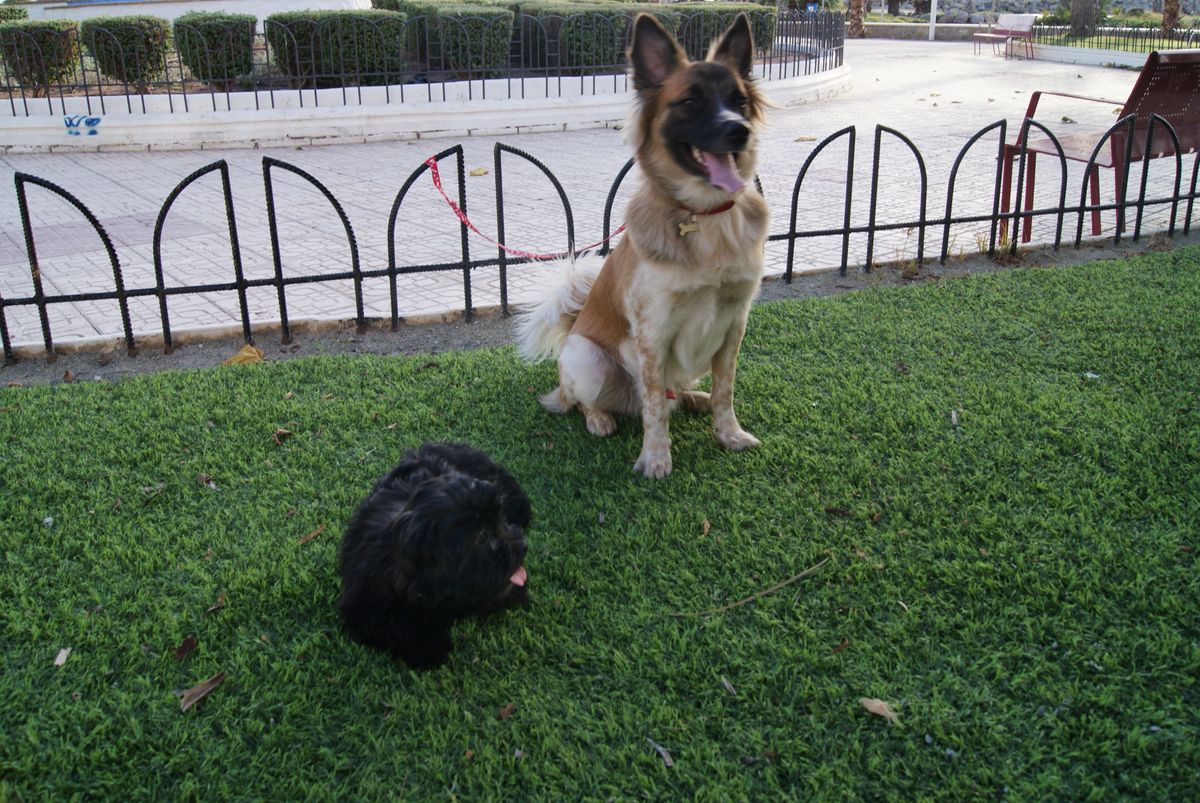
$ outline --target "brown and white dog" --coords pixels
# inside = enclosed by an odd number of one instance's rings
[[[735,366],[751,303],[760,286],[768,218],[766,203],[752,185],[756,167],[756,129],[765,104],[752,82],[753,44],[749,20],[742,14],[711,47],[706,60],[692,63],[672,36],[649,14],[636,19],[629,54],[638,105],[629,128],[643,180],[626,209],[627,231],[605,261],[582,259],[564,269],[564,282],[520,320],[520,351],[530,361],[557,356],[560,385],[540,400],[549,411],[564,413],[577,406],[593,435],[608,436],[616,430],[615,415],[642,415],[643,445],[634,469],[649,477],[664,477],[673,469],[667,418],[676,403],[693,410],[711,410],[718,440],[735,451],[760,443],[740,426],[733,409]],[[711,371],[711,394],[693,390],[696,381]]]

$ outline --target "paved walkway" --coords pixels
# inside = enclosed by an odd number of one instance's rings
[[[773,216],[772,232],[786,230],[788,207],[797,173],[818,141],[846,126],[858,126],[853,222],[866,223],[874,127],[881,123],[909,137],[928,160],[930,218],[943,215],[950,164],[973,133],[1002,118],[1018,127],[1032,90],[1047,89],[1118,99],[1126,97],[1136,72],[974,55],[969,44],[866,40],[847,43],[846,61],[854,73],[854,90],[836,98],[807,106],[772,110],[763,142],[760,175]],[[184,176],[218,158],[229,162],[245,272],[251,278],[274,275],[260,164],[264,154],[287,161],[320,178],[343,204],[358,237],[364,269],[387,266],[386,225],[391,203],[401,184],[425,158],[455,142],[424,140],[269,150],[6,155],[0,162],[0,245],[0,291],[8,298],[33,294],[11,175],[20,170],[60,184],[83,201],[107,228],[119,252],[128,287],[154,286],[151,249],[154,221],[167,194]],[[503,141],[541,159],[564,184],[573,208],[579,244],[599,239],[602,207],[611,182],[630,154],[619,130],[604,129],[505,137]],[[29,195],[46,292],[71,293],[112,288],[107,257],[89,225],[62,201],[33,187]],[[222,202],[214,180],[181,196],[165,227],[163,253],[168,285],[232,281]],[[279,174],[276,192],[286,275],[349,270],[349,255],[338,219],[317,192],[288,174]],[[557,251],[565,247],[565,223],[553,188],[531,167],[505,161],[507,241],[529,251]],[[456,221],[424,179],[415,186],[397,230],[400,264],[457,259],[459,243]],[[799,214],[803,228],[840,227],[846,179],[844,145],[815,162],[803,187]],[[920,176],[914,161],[897,140],[888,139],[883,149],[879,221],[915,220]],[[463,295],[459,273],[400,277],[400,315],[425,316],[463,309]],[[117,335],[121,328],[115,301],[52,305],[52,329],[57,343]],[[978,144],[962,168],[956,186],[955,216],[990,213],[996,138]],[[226,326],[239,320],[236,294],[229,292],[172,298],[171,317],[174,331]],[[306,285],[289,288],[289,313],[293,320],[353,318],[353,294],[346,285]],[[1046,106],[1044,119],[1059,131],[1077,123],[1110,125],[1114,118],[1108,106]],[[495,232],[494,176],[469,177],[468,200],[472,217],[485,232]],[[828,236],[799,243],[799,270],[819,269],[840,263],[841,239]],[[875,240],[876,261],[909,258],[916,250],[916,233],[897,230]],[[42,343],[35,309],[9,309],[8,326],[15,345]],[[510,301],[528,300],[547,275],[543,266],[510,270]],[[498,304],[498,280],[494,269],[473,273],[474,303],[478,308]],[[977,253],[986,224],[956,226],[951,234],[951,254]],[[135,333],[156,334],[160,328],[156,300],[132,301]],[[463,140],[468,168],[492,168],[493,138]],[[388,316],[390,309],[385,280],[371,280],[366,285],[367,315]],[[273,289],[249,294],[255,324],[278,320]],[[1043,162],[1038,205],[1057,202],[1056,169]],[[1151,188],[1166,186],[1169,160],[1156,160],[1151,169]],[[851,264],[865,257],[865,235],[853,238]],[[782,270],[783,248],[769,249],[768,270]],[[1080,184],[1077,171],[1068,182],[1068,203],[1076,202]],[[1053,236],[1052,221],[1037,225],[1036,239]],[[937,257],[940,237],[926,242],[926,254]],[[492,253],[484,241],[473,241],[472,254]],[[1151,229],[1165,218],[1166,210],[1152,214]],[[1106,233],[1115,223],[1105,215]]]

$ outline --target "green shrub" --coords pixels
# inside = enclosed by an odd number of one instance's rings
[[[195,78],[228,86],[239,76],[251,73],[253,69],[253,50],[256,18],[252,15],[196,11],[179,16],[173,23],[173,35],[180,59]]]
[[[628,28],[633,18],[626,9],[606,7],[573,13],[564,20],[561,33],[561,49],[564,66],[578,68],[594,67],[599,68],[619,66],[624,64]]]
[[[28,18],[28,13],[25,8],[8,4],[0,5],[0,22],[6,22],[10,21],[23,20]]]
[[[679,13],[681,19],[675,34],[691,59],[696,60],[704,58],[712,41],[731,25],[739,13],[746,13],[751,24],[752,34],[756,51],[763,52],[769,51],[773,45],[776,34],[777,14],[775,9],[752,3],[676,3],[671,8]]]
[[[170,47],[170,27],[165,19],[147,15],[133,15],[116,17],[98,17],[82,21],[80,28],[83,45],[94,59],[100,72],[109,78],[136,86],[140,91],[145,92],[150,81],[165,72],[167,54]]]
[[[35,96],[49,90],[50,85],[61,82],[75,74],[80,62],[79,28],[75,21],[63,19],[47,20],[20,20],[0,23],[0,53],[9,72],[22,87],[33,89]]]
[[[267,16],[264,26],[265,37],[272,50],[276,66],[300,85],[315,86],[342,86],[350,77],[360,84],[382,84],[402,82],[407,66],[408,35],[405,15],[396,11],[373,9],[352,11],[313,11],[281,12]]]
[[[434,43],[430,43],[430,56],[435,67],[458,72],[493,74],[508,68],[513,26],[514,13],[505,8],[476,5],[437,6],[435,27],[439,48],[435,50]]]

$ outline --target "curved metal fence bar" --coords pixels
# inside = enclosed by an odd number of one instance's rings
[[[51,305],[114,300],[120,309],[120,331],[131,354],[136,347],[129,298],[157,299],[158,313],[139,323],[138,338],[161,327],[164,348],[171,351],[177,339],[170,317],[171,296],[237,291],[240,321],[243,338],[249,343],[254,334],[247,291],[272,288],[277,296],[283,343],[292,342],[288,287],[353,281],[355,322],[360,329],[367,324],[364,279],[387,278],[389,287],[391,328],[400,329],[400,275],[424,273],[457,274],[462,284],[464,318],[474,317],[470,272],[495,265],[500,271],[500,313],[508,314],[515,267],[544,255],[483,251],[480,257],[471,256],[464,148],[459,144],[424,160],[398,189],[387,219],[387,264],[363,269],[358,242],[345,211],[329,189],[299,167],[269,157],[262,159],[267,221],[272,249],[273,275],[248,280],[244,274],[228,166],[220,161],[199,169],[179,183],[158,209],[153,238],[153,284],[127,289],[118,253],[100,221],[74,196],[50,182],[18,172],[14,179],[32,281],[31,293],[21,283],[0,297],[0,332],[6,361],[15,360],[14,321],[19,321],[16,346],[26,349],[40,340],[47,356],[56,354]],[[1084,216],[1114,210],[1121,223],[1106,239],[1120,243],[1125,212],[1135,210],[1134,241],[1143,235],[1150,222],[1167,232],[1191,230],[1200,180],[1200,153],[1194,158],[1189,187],[1183,187],[1183,156],[1176,156],[1174,175],[1156,172],[1152,184],[1145,165],[1134,198],[1128,197],[1133,116],[1119,121],[1104,134],[1085,164],[1079,202],[1067,204],[1068,175],[1063,149],[1051,130],[1034,120],[1025,120],[1016,142],[1005,145],[1007,122],[999,120],[973,135],[950,164],[944,216],[928,217],[929,181],[924,158],[909,139],[887,127],[876,126],[870,176],[855,177],[857,130],[853,125],[827,136],[807,156],[792,185],[790,207],[774,204],[779,211],[768,241],[786,241],[786,261],[779,271],[785,281],[794,280],[799,242],[815,238],[839,237],[841,249],[826,247],[814,267],[837,266],[844,276],[852,263],[871,269],[882,233],[891,232],[903,259],[923,260],[926,234],[939,231],[943,240],[938,261],[946,262],[951,226],[977,224],[986,231],[989,256],[1005,246],[1013,253],[1023,224],[1055,217],[1052,242],[1045,224],[1042,243],[1061,245],[1065,216],[1077,216],[1076,247],[1081,246]],[[220,173],[230,240],[232,275],[182,286],[167,286],[162,245],[167,220],[188,188],[210,173]],[[64,198],[99,235],[114,275],[112,289],[55,294],[43,268],[58,265],[39,255],[26,192],[31,183]],[[314,186],[335,210],[350,248],[350,270],[287,276],[280,241],[278,194],[291,186],[300,192]],[[450,210],[414,221],[421,229],[448,232],[452,220],[458,224],[458,257],[408,257],[396,243],[402,209],[412,206],[412,192],[433,167],[452,157],[457,168],[458,190],[444,189],[448,201],[464,214],[456,220]],[[512,207],[504,202],[515,182],[506,155],[516,156],[537,168],[554,186],[567,221],[567,256],[578,254],[575,213],[564,185],[541,161],[519,149],[499,144],[494,150],[497,226],[500,242],[513,228]],[[896,160],[882,158],[885,132],[906,144],[922,174],[918,196],[888,200],[888,222],[879,221],[881,176]],[[984,139],[998,133],[1005,170],[976,162],[979,203],[991,202],[990,210],[955,216],[955,206],[962,206],[962,169]],[[1024,199],[1031,134],[1036,130],[1040,155],[1058,156],[1061,173],[1056,202],[1034,205],[1032,192]],[[617,198],[636,162],[626,161],[609,187],[603,208],[601,254],[608,254]],[[1104,147],[1125,160],[1116,173],[1114,201],[1101,204],[1094,172]],[[1145,134],[1160,152],[1179,151],[1177,136],[1168,140],[1156,126],[1170,126],[1160,117]],[[855,184],[871,183],[870,204],[858,204],[865,223],[855,223]],[[421,187],[423,209],[445,204],[433,187]],[[275,170],[285,170],[304,180],[298,184],[275,181]],[[845,141],[845,161],[840,170],[831,147]],[[817,208],[800,213],[801,194]],[[810,189],[818,169],[822,172],[820,192]],[[103,336],[115,335],[118,327],[113,320]],[[1012,166],[1018,166],[1017,182],[1010,181]],[[917,234],[914,250],[906,230]],[[73,263],[64,278],[72,281]],[[976,236],[984,253],[982,231]],[[866,235],[865,249],[856,235]],[[17,319],[11,310],[27,313]]]
[[[1169,121],[1155,112],[1149,116],[1144,152],[1148,156],[1153,153],[1155,125],[1162,124],[1171,140],[1175,166],[1175,178],[1173,196],[1171,202],[1171,212],[1167,235],[1172,236],[1175,230],[1182,176],[1182,151],[1176,130]],[[1137,241],[1140,236],[1146,203],[1145,198],[1149,175],[1150,158],[1143,158],[1143,164],[1133,239]]]
[[[136,354],[136,350],[129,311],[128,299],[118,255],[105,229],[96,217],[81,201],[68,191],[49,181],[30,175],[18,172],[13,176],[34,289],[33,303],[38,310],[46,353],[51,356],[55,355],[47,308],[48,304],[55,303],[115,299],[118,303],[126,347],[130,355]],[[41,187],[65,200],[84,216],[99,237],[112,267],[114,284],[114,292],[80,293],[49,297],[45,294],[36,249],[25,189],[26,183]],[[4,344],[6,359],[12,359],[12,350],[6,337]],[[4,305],[13,306],[21,301],[10,299]]]
[[[920,192],[919,215],[917,223],[918,234],[917,265],[923,264],[925,230],[927,223],[927,200],[928,188],[927,171],[924,159],[920,152],[908,137],[893,129],[877,124],[875,131],[873,162],[867,245],[866,267],[869,271],[873,263],[874,238],[877,231],[888,227],[877,227],[876,222],[877,217],[879,167],[881,155],[882,134],[887,133],[897,138],[910,149],[917,162],[920,175]]]
[[[206,36],[202,25],[178,22],[170,42],[143,46],[130,25],[90,26],[95,53],[88,49],[76,30],[39,40],[21,33],[6,34],[31,68],[22,71],[0,59],[0,98],[11,116],[79,113],[81,100],[86,112],[139,114],[188,112],[204,96],[203,106],[214,111],[281,106],[284,100],[299,107],[403,102],[416,91],[426,101],[564,96],[568,88],[582,96],[624,91],[628,88],[626,47],[632,26],[630,14],[617,10],[587,11],[560,16],[525,11],[511,18],[442,14],[401,18],[393,22],[363,16],[328,18],[315,13],[286,20],[264,18],[262,31]],[[779,13],[765,10],[749,12],[756,32],[756,74],[762,81],[780,80],[842,66],[845,15],[831,12]],[[733,14],[665,11],[692,57],[703,57],[708,41],[733,19]],[[43,52],[43,41],[56,50],[69,49],[73,62],[65,68],[46,70],[53,54]]]
[[[155,291],[158,297],[165,352],[169,353],[173,350],[172,335],[169,320],[167,297],[173,290],[178,293],[194,292],[192,288],[167,288],[165,284],[161,250],[162,231],[168,214],[177,198],[189,187],[201,178],[215,171],[220,172],[231,250],[231,258],[235,279],[232,289],[237,290],[244,341],[253,345],[253,339],[246,291],[248,286],[244,276],[234,210],[228,166],[225,160],[219,160],[195,171],[180,182],[168,196],[161,207],[154,226],[152,250],[156,285]]]
[[[856,127],[849,126],[830,135],[818,144],[808,156],[802,166],[794,183],[791,201],[788,232],[784,234],[770,236],[769,240],[787,239],[787,253],[784,280],[790,284],[793,278],[796,239],[800,236],[797,229],[799,193],[804,180],[812,164],[828,145],[843,137],[848,137],[847,177],[844,204],[843,264],[840,271],[844,276],[846,268],[845,262],[848,252],[853,186],[854,155],[856,144]]]
[[[998,216],[1000,206],[1002,161],[1007,135],[1007,120],[1001,120],[986,127],[973,135],[958,153],[953,163],[948,181],[947,196],[943,227],[942,246],[938,262],[944,266],[948,255],[954,195],[958,173],[964,158],[974,144],[990,132],[998,129],[999,133],[996,161],[996,175],[994,183],[992,211],[992,223],[989,229],[989,256],[994,256],[995,252],[997,224],[995,220]]]
[[[1064,149],[1055,135],[1043,124],[1030,118],[1024,118],[1018,137],[1019,155],[1014,198],[1013,221],[1013,235],[1010,246],[1010,254],[1016,254],[1017,234],[1023,220],[1028,231],[1035,216],[1039,214],[1057,213],[1056,234],[1053,242],[1056,249],[1060,246],[1061,239],[1068,173]],[[1060,166],[1059,201],[1056,208],[1047,210],[1034,210],[1032,195],[1033,168],[1036,156],[1028,151],[1028,137],[1031,128],[1036,128],[1046,136],[1055,149]],[[1086,195],[1090,179],[1094,194],[1099,192],[1095,162],[1096,150],[1085,168],[1079,211],[1079,224],[1081,228],[1085,211]],[[1022,211],[1022,198],[1027,174],[1030,176],[1030,188]],[[1002,234],[1007,230],[1003,221],[1001,227]]]
[[[525,151],[498,142],[494,147],[494,163],[496,191],[497,238],[501,244],[505,244],[505,220],[503,198],[503,163],[502,156],[506,153],[522,159],[537,168],[551,183],[557,193],[565,214],[567,229],[567,252],[556,256],[574,261],[576,254],[575,228],[573,211],[567,195],[560,181],[546,165]],[[504,247],[497,247],[497,253],[500,281],[501,312],[506,318],[509,314],[507,272],[509,257]],[[522,263],[533,260],[529,255],[518,258]]]
[[[320,181],[299,167],[271,157],[263,157],[262,165],[266,198],[268,218],[281,320],[281,326],[284,344],[291,342],[286,303],[285,286],[289,284],[352,279],[354,284],[356,323],[360,331],[366,326],[362,289],[363,275],[360,270],[358,245],[350,222],[339,201]],[[351,271],[347,273],[337,273],[292,279],[284,278],[278,232],[278,226],[271,171],[272,167],[290,172],[305,180],[319,191],[329,202],[337,214],[343,226],[349,244],[351,259]]]
[[[623,182],[636,163],[634,158],[630,158],[620,170],[611,185],[606,200],[603,214],[602,231],[603,240],[598,253],[602,256],[606,256],[611,249],[612,225],[612,212],[616,197]]]
[[[397,263],[395,232],[400,207],[417,180],[429,170],[428,163],[423,163],[412,172],[403,184],[394,199],[388,218],[387,238],[388,264],[386,272],[389,282],[389,289],[391,308],[390,326],[393,331],[398,330],[399,318],[397,275],[407,273],[414,273],[419,271],[445,269],[441,266],[400,268]],[[461,174],[464,166],[464,157],[462,145],[455,145],[435,155],[433,159],[438,162],[450,156],[455,156]],[[466,202],[465,183],[460,183],[457,204],[464,209]],[[465,224],[460,224],[460,229],[466,230]]]
[[[1127,195],[1129,171],[1136,120],[1136,114],[1130,114],[1120,119],[1104,133],[1092,150],[1085,168],[1085,176],[1091,176],[1095,182],[1096,163],[1101,151],[1121,129],[1129,129],[1122,137],[1124,144],[1124,168],[1118,175],[1119,186],[1114,207],[1106,207],[1096,203],[1089,208],[1085,202],[1087,189],[1086,180],[1081,190],[1075,241],[1075,246],[1079,247],[1082,241],[1083,220],[1086,211],[1098,212],[1108,208],[1116,209],[1117,225],[1114,242],[1119,244],[1125,225],[1124,217]],[[1061,158],[1063,154],[1061,146],[1051,132],[1043,126],[1034,122],[1056,146]],[[1013,254],[1016,247],[1014,237]]]

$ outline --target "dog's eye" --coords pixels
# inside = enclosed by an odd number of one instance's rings
[[[501,543],[498,539],[494,539],[490,542],[490,546],[493,551],[498,551],[501,547]]]
[[[694,96],[688,95],[677,100],[672,104],[673,106],[687,110],[692,110],[697,106],[698,102]]]

